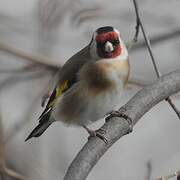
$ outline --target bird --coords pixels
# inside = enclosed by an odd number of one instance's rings
[[[117,106],[121,99],[123,89],[127,86],[130,70],[128,51],[125,44],[121,38],[120,33],[117,29],[111,26],[105,26],[97,29],[93,32],[92,38],[89,44],[70,58],[60,69],[57,74],[57,81],[54,89],[50,95],[49,95],[47,104],[43,112],[39,118],[39,123],[26,139],[26,141],[32,138],[41,136],[52,123],[56,121],[60,121],[68,125],[71,125],[83,127],[91,136],[97,136],[104,140],[106,139],[96,131],[88,128],[89,124],[93,123],[102,118],[109,112],[113,112],[113,109]]]

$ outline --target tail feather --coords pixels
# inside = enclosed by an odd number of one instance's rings
[[[47,122],[38,124],[38,126],[36,126],[36,127],[25,140],[26,141],[32,138],[33,137],[38,137],[42,135],[45,131],[52,123],[53,122],[48,121]]]
[[[39,122],[39,123],[35,128],[25,140],[26,141],[32,138],[33,137],[37,137],[41,136],[50,125],[54,122],[50,117],[51,112],[49,112],[43,116],[42,117]]]

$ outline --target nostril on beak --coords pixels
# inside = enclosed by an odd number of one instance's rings
[[[111,42],[107,41],[105,44],[105,51],[109,53],[115,50],[114,49],[114,48]]]

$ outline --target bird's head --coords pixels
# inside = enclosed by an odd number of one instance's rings
[[[97,59],[106,58],[104,59],[109,58],[111,59],[121,55],[124,47],[125,47],[120,37],[120,34],[118,30],[110,26],[107,26],[99,28],[94,32],[90,46],[91,55],[95,58]]]

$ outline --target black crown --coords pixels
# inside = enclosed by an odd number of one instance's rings
[[[113,30],[115,29],[111,26],[105,26],[100,28],[99,28],[95,31],[99,34],[109,32],[115,31]]]

